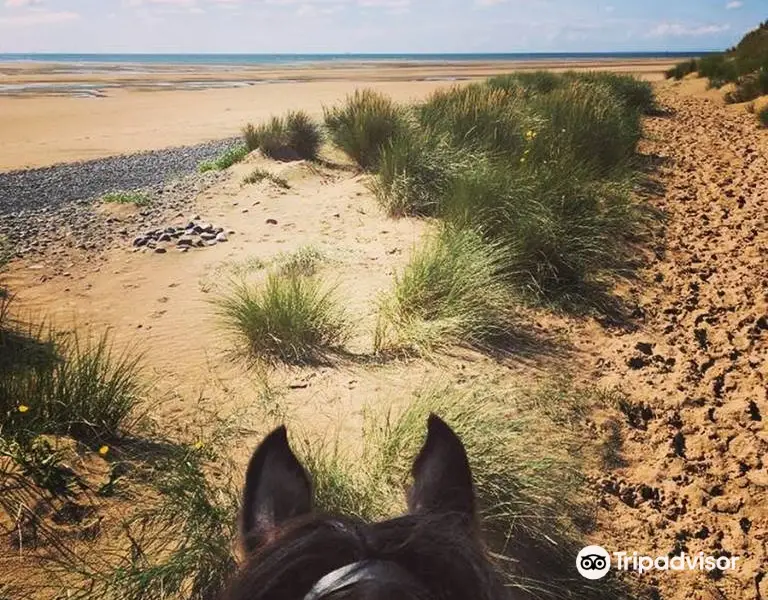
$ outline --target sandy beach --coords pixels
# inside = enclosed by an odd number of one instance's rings
[[[183,66],[70,65],[21,62],[0,64],[0,98],[0,127],[5,141],[0,149],[0,172],[196,143],[238,135],[244,123],[261,120],[290,109],[302,109],[318,117],[323,107],[334,103],[357,88],[372,87],[402,102],[422,98],[434,90],[464,80],[477,79],[516,70],[606,70],[628,72],[650,81],[660,81],[671,60],[636,60],[427,63],[371,63],[304,66],[289,68],[235,68]],[[78,97],[70,93],[74,84],[99,95]]]

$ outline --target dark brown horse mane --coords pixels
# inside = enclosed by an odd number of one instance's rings
[[[403,598],[423,600],[495,600],[504,597],[504,590],[480,545],[468,529],[466,520],[460,515],[447,513],[439,515],[408,515],[379,523],[369,524],[346,517],[314,517],[290,527],[271,543],[248,558],[227,596],[227,600],[301,600],[324,575],[348,564],[363,560],[380,560],[394,563],[403,569],[410,577],[383,585],[362,582],[351,591],[328,595],[328,599],[355,598],[366,599]]]

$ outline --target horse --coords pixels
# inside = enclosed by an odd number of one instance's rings
[[[224,600],[495,600],[508,597],[500,577],[484,549],[479,533],[473,480],[465,448],[456,433],[435,414],[428,416],[426,439],[412,465],[413,484],[407,495],[407,514],[378,523],[367,523],[350,516],[315,514],[312,505],[312,485],[307,472],[290,448],[285,425],[267,435],[252,455],[246,471],[240,518],[240,539],[245,555],[243,563],[224,592]]]

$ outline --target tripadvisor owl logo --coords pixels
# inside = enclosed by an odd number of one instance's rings
[[[642,575],[650,571],[702,571],[709,572],[715,570],[722,571],[735,570],[740,557],[727,555],[715,556],[709,556],[701,552],[692,555],[684,553],[674,556],[665,555],[656,557],[623,551],[610,553],[600,546],[593,545],[583,548],[576,557],[576,566],[579,573],[586,579],[595,580],[603,578],[611,568],[611,556],[614,560],[614,568],[619,571],[634,571]]]
[[[576,560],[576,566],[578,571],[585,579],[596,580],[603,578],[610,571],[611,559],[610,555],[605,549],[600,546],[593,545],[585,547],[578,553]]]

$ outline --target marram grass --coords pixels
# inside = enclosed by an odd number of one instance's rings
[[[348,96],[342,105],[324,109],[325,126],[333,143],[343,151],[363,169],[375,170],[378,164],[382,148],[398,136],[407,126],[407,118],[405,110],[393,102],[390,98],[371,89],[355,90],[353,95]]]
[[[240,346],[247,356],[268,361],[279,360],[290,363],[309,363],[324,359],[328,354],[340,348],[348,334],[348,324],[346,316],[335,295],[335,289],[324,284],[319,278],[306,276],[295,272],[281,274],[270,272],[262,284],[241,283],[233,285],[227,294],[217,300],[219,314],[223,323],[236,337]]]
[[[426,354],[447,345],[486,346],[510,333],[515,302],[510,286],[503,273],[508,258],[502,245],[486,242],[480,235],[469,229],[443,228],[417,249],[409,262],[395,278],[393,289],[380,299],[380,311],[374,345],[377,352],[405,351]]]

